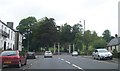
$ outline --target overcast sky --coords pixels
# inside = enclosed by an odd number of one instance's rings
[[[111,35],[115,36],[113,35],[117,33],[118,33],[118,1],[120,1],[120,0],[0,0],[0,19],[5,23],[9,21],[10,22],[14,22],[14,28],[18,25],[21,19],[26,18],[30,16],[33,16],[37,18],[35,19],[40,19],[46,16],[46,17],[50,18],[54,18],[57,25],[61,25],[67,22],[68,24],[72,26],[80,21],[82,21],[81,24],[83,24],[83,20],[85,20],[85,24],[86,30],[96,31],[100,36],[102,35],[103,31],[107,29],[111,31]]]

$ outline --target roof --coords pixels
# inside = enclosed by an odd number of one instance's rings
[[[6,24],[0,20],[1,23],[12,30],[15,31],[14,29],[10,27]]]
[[[118,38],[113,38],[108,44],[107,46],[112,46],[119,45],[120,43],[120,37],[116,37]]]

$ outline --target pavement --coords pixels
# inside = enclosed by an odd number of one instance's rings
[[[114,58],[111,60],[105,60],[107,61],[115,63],[120,63],[120,59],[118,58]],[[93,59],[92,56],[81,56],[83,57]]]

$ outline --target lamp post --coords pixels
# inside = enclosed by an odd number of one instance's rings
[[[84,28],[84,35],[85,33],[85,21],[86,20],[82,19],[83,20]],[[81,20],[80,23],[82,22]]]
[[[84,34],[83,35],[84,39],[83,37],[84,40],[82,41],[86,42],[84,41],[85,39],[85,21],[86,20],[82,19],[83,20],[84,28]],[[82,22],[81,20],[80,23]],[[85,51],[86,53],[86,48]]]

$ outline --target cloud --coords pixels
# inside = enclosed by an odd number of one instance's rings
[[[118,0],[0,0],[0,10],[1,8],[0,15],[0,19],[4,21],[5,22],[9,21],[13,21],[15,23],[14,27],[16,27],[19,23],[20,20],[29,16],[34,16],[38,19],[45,17],[45,16],[55,18],[57,24],[60,25],[65,23],[68,22],[68,24],[73,25],[79,22],[81,19],[82,18],[86,20],[86,29],[94,30],[99,33],[100,36],[101,34],[105,29],[109,29],[112,33],[113,34],[117,33],[117,17],[118,13],[117,8]]]

